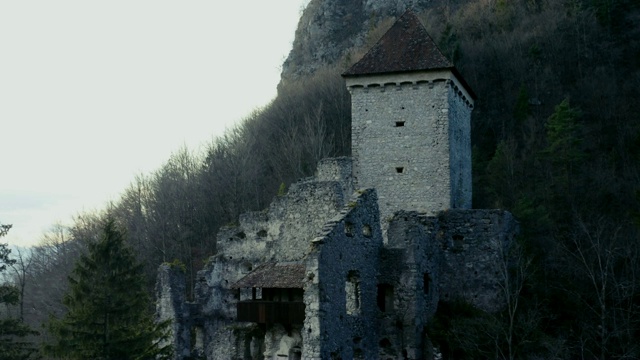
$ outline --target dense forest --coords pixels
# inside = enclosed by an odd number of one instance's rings
[[[508,306],[502,314],[484,314],[462,303],[441,303],[429,335],[447,359],[508,358],[531,358],[632,359],[640,357],[640,196],[640,103],[635,98],[640,88],[640,6],[635,0],[461,0],[437,2],[418,13],[425,27],[478,95],[472,121],[474,208],[506,208],[519,219],[522,231],[511,261]],[[36,343],[50,336],[40,327],[50,315],[63,316],[62,299],[74,264],[100,237],[103,222],[110,217],[126,232],[128,241],[143,266],[149,292],[153,290],[157,265],[176,260],[184,264],[192,292],[196,273],[216,250],[216,234],[219,228],[235,222],[241,212],[266,208],[272,198],[296,180],[311,175],[319,158],[350,154],[350,98],[340,74],[391,26],[393,18],[382,17],[369,27],[364,46],[346,52],[339,60],[319,67],[314,74],[281,84],[276,99],[247,116],[242,123],[208,145],[203,154],[180,148],[156,172],[138,175],[117,201],[106,205],[102,211],[79,214],[71,227],[58,226],[43,236],[42,243],[28,252],[13,253],[13,278],[21,294],[20,303],[9,310],[41,333],[33,339]]]

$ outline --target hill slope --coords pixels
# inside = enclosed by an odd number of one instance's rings
[[[478,97],[473,115],[474,208],[502,208],[513,212],[522,223],[522,252],[515,257],[512,287],[505,289],[518,306],[501,314],[480,314],[459,304],[442,304],[438,320],[428,334],[439,344],[446,358],[485,358],[498,352],[513,357],[537,354],[542,358],[640,358],[640,349],[635,340],[640,337],[640,105],[635,98],[640,85],[640,11],[636,1],[546,1],[542,0],[376,1],[312,0],[302,15],[291,54],[285,63],[278,98],[210,145],[202,155],[182,149],[155,172],[138,177],[122,196],[102,213],[79,215],[74,228],[49,235],[50,242],[35,250],[36,258],[27,288],[27,309],[39,309],[25,318],[35,323],[60,310],[59,299],[66,274],[62,273],[95,237],[106,212],[114,215],[127,233],[152,282],[158,263],[178,259],[186,265],[192,291],[197,272],[215,248],[217,229],[235,220],[243,211],[263,209],[289,183],[312,173],[319,158],[350,154],[350,100],[340,73],[384,33],[396,17],[411,5],[441,49],[454,63]]]

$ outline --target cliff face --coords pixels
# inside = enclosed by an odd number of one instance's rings
[[[303,12],[297,28],[292,50],[284,63],[281,79],[283,83],[312,73],[324,65],[330,65],[340,61],[349,50],[360,47],[364,44],[367,34],[381,19],[398,17],[409,8],[418,12],[434,4],[434,0],[398,0],[394,1],[376,0],[355,0],[351,1],[337,0],[311,0]]]

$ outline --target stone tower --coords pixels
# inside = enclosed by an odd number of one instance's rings
[[[455,208],[471,208],[472,188],[471,173],[470,120],[475,95],[448,59],[443,55],[416,16],[408,10],[366,55],[343,74],[351,94],[352,106],[352,148],[354,180],[357,188],[377,188],[382,223],[398,210],[413,210],[429,213]]]

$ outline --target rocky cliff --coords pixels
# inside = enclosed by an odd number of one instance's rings
[[[362,47],[367,39],[367,34],[385,19],[398,17],[408,9],[412,9],[418,12],[432,5],[437,1],[431,0],[397,0],[393,1],[375,0],[346,1],[342,0],[311,0],[305,9],[298,24],[292,49],[284,64],[281,78],[283,83],[312,73],[324,65],[332,65],[341,61],[350,62],[345,57],[352,49]]]

